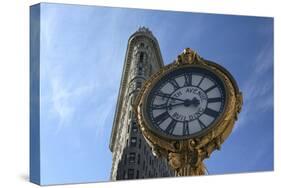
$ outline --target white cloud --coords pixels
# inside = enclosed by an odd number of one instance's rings
[[[256,65],[252,72],[253,72],[245,82],[241,89],[243,94],[243,101],[244,103],[242,107],[242,111],[239,115],[238,120],[235,125],[234,131],[236,131],[248,122],[252,115],[254,111],[264,112],[273,107],[273,76],[271,75],[273,71],[271,71],[273,66],[273,57],[272,46],[269,44],[262,49],[256,58],[255,65]]]
[[[52,76],[51,83],[51,90],[50,94],[51,104],[51,111],[58,116],[58,120],[57,133],[65,126],[70,125],[73,117],[77,109],[77,106],[85,96],[90,94],[93,90],[93,86],[89,85],[77,87],[68,88],[59,78],[53,77]]]
[[[108,96],[106,100],[99,105],[98,105],[94,111],[96,112],[93,114],[92,123],[93,121],[92,125],[94,126],[95,132],[94,138],[98,139],[97,140],[105,135],[106,128],[110,128],[111,130],[112,123],[111,121],[109,125],[106,123],[108,123],[107,120],[113,115],[115,108],[115,103],[117,95],[113,95],[109,97]],[[108,129],[107,131],[109,131]]]
[[[273,67],[273,58],[272,43],[268,42],[258,55],[256,59],[257,62],[259,62],[259,66],[256,67],[254,71],[258,74],[262,74],[267,71]]]

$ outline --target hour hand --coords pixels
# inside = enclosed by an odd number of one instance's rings
[[[165,102],[164,104],[158,105],[153,105],[153,109],[162,109],[167,108],[167,104]]]
[[[191,101],[191,102],[196,108],[200,103],[200,101],[196,98],[194,97]]]
[[[182,101],[181,103],[171,104],[171,102],[168,106],[168,109],[171,110],[172,110],[172,107],[180,105],[184,105],[184,103]]]

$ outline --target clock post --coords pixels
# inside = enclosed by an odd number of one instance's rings
[[[232,75],[223,67],[213,62],[203,59],[194,51],[187,47],[177,58],[173,63],[166,66],[153,75],[145,83],[136,99],[134,107],[138,124],[145,139],[152,149],[154,155],[158,157],[163,157],[167,159],[176,176],[204,175],[206,171],[203,160],[210,157],[211,153],[215,150],[220,149],[221,145],[227,138],[230,134],[243,104],[242,95]]]

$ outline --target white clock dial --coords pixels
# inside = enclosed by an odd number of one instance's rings
[[[156,84],[149,94],[147,100],[147,115],[153,129],[161,132],[164,136],[168,136],[176,138],[185,138],[200,133],[209,128],[222,112],[225,104],[225,89],[221,80],[212,72],[204,69],[192,67],[194,68],[179,69],[165,76]]]

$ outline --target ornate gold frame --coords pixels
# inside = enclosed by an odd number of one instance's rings
[[[203,162],[204,158],[209,158],[212,152],[216,149],[220,149],[221,145],[229,135],[233,129],[234,123],[237,119],[238,114],[241,110],[243,101],[242,98],[242,94],[239,90],[235,81],[229,72],[219,65],[203,59],[195,52],[189,48],[186,48],[182,54],[178,56],[177,60],[170,64],[162,68],[148,79],[140,91],[135,101],[134,109],[139,127],[145,139],[151,147],[154,154],[158,157],[165,157],[168,161],[170,165],[175,171],[176,176],[197,175],[201,175],[205,174],[205,168]],[[226,102],[224,111],[212,127],[211,129],[201,135],[192,138],[182,139],[176,139],[166,138],[154,132],[150,127],[144,115],[144,107],[148,93],[158,80],[162,78],[166,73],[184,67],[193,67],[196,66],[203,67],[215,73],[221,79],[225,86],[226,92]]]

